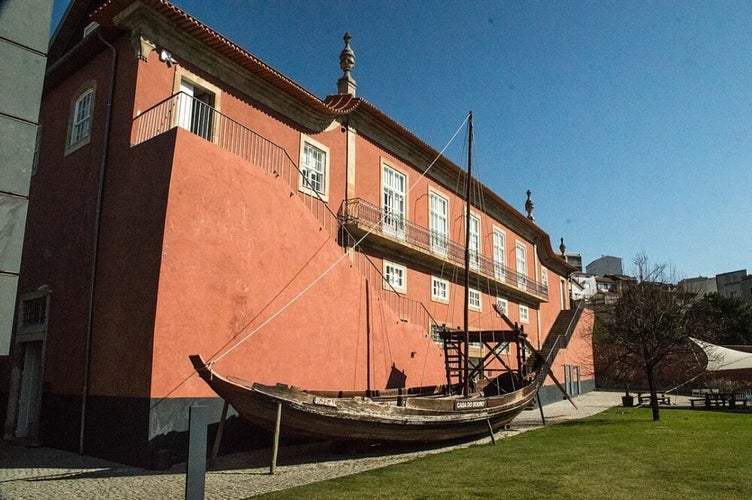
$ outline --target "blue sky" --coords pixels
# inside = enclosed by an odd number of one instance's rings
[[[469,112],[473,110],[475,130],[474,171],[481,181],[523,212],[526,189],[532,190],[537,223],[549,234],[555,249],[563,235],[568,250],[581,253],[585,264],[605,254],[622,257],[626,274],[633,272],[632,259],[644,251],[653,263],[667,263],[678,279],[752,268],[752,28],[752,2],[648,1],[320,1],[181,0],[174,3],[320,97],[335,93],[343,34],[349,30],[357,60],[353,73],[360,95],[440,151]],[[461,140],[449,147],[447,155],[463,166]],[[54,16],[58,19],[68,2],[56,0]]]

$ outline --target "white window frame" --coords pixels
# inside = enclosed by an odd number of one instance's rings
[[[384,288],[388,290],[393,290],[400,292],[407,292],[407,270],[405,266],[397,264],[396,263],[384,260],[383,263]]]
[[[383,218],[382,219],[382,228],[385,233],[400,239],[405,239],[405,234],[407,207],[407,175],[382,162],[382,194],[381,198]]]
[[[443,303],[449,303],[450,285],[449,281],[435,276],[431,276],[431,297],[432,301]]]
[[[300,160],[299,158],[300,171],[299,190],[310,195],[319,197],[324,201],[328,201],[329,183],[330,151],[328,147],[320,143],[305,135],[301,135],[300,152]],[[309,165],[309,156],[308,151],[314,151],[319,153],[323,156],[323,160],[320,165],[321,171],[316,168]],[[314,172],[313,178],[309,174],[309,172]],[[310,182],[305,182],[307,178]]]
[[[18,335],[26,340],[38,340],[46,333],[49,318],[50,296],[48,292],[40,291],[23,294],[19,299],[17,319],[17,329]],[[41,316],[40,320],[32,322],[28,322],[29,314],[29,306],[35,303],[35,313]]]
[[[219,120],[215,119],[213,112],[221,113],[221,91],[217,86],[180,66],[176,66],[176,70],[173,82],[173,94],[176,95],[182,91],[186,94],[177,97],[177,112],[173,114],[174,125],[186,129],[192,133],[212,142],[217,142],[219,138]],[[194,111],[195,103],[193,99],[189,99],[185,95],[189,95],[195,97],[196,92],[200,94],[199,99],[202,103],[214,109],[212,110],[201,106],[205,113],[210,113],[205,120],[206,126],[200,131],[200,125],[201,111]],[[200,96],[210,96],[211,98],[202,100]],[[209,99],[211,103],[203,102]]]
[[[523,323],[529,323],[529,307],[521,304],[519,306],[519,310],[520,322]]]
[[[503,314],[509,318],[509,304],[508,300],[502,297],[496,296],[496,303],[498,308]],[[500,355],[509,355],[510,351],[510,343],[508,342],[497,348],[496,353]],[[502,317],[497,313],[496,313],[497,317]],[[506,329],[506,323],[505,326]]]
[[[470,226],[468,230],[470,234],[469,243],[468,247],[470,256],[470,268],[477,270],[480,268],[481,252],[481,241],[480,237],[481,231],[481,220],[479,216],[471,212],[470,215],[469,226]]]
[[[482,295],[480,291],[476,289],[470,288],[468,290],[469,295],[468,296],[468,308],[471,309],[478,310],[478,311],[482,310]]]
[[[214,129],[215,125],[214,114],[217,92],[213,89],[208,89],[196,83],[189,77],[181,77],[179,89],[180,93],[178,97],[178,125],[198,136],[213,142],[215,137]],[[197,97],[198,94],[205,97]]]
[[[547,293],[548,290],[548,271],[546,267],[542,266],[541,267],[541,282],[542,286]]]
[[[498,307],[498,308],[502,313],[508,317],[509,317],[509,303],[507,299],[501,297],[497,297],[496,299],[496,303]]]
[[[432,341],[438,344],[443,344],[443,340],[439,334],[440,326],[432,322],[429,323],[429,328],[431,336]]]
[[[65,154],[67,154],[89,143],[91,138],[93,115],[96,94],[95,93],[95,87],[92,85],[87,87],[77,94],[75,98],[72,102],[69,123]]]
[[[493,227],[493,248],[494,270],[494,276],[497,281],[504,282],[506,279],[506,233],[497,227]]]
[[[443,256],[448,255],[449,231],[449,199],[435,191],[429,189],[429,223],[431,251],[436,254]]]
[[[524,244],[518,241],[517,240],[515,247],[516,266],[517,278],[517,287],[523,290],[527,288],[527,267],[526,248]]]

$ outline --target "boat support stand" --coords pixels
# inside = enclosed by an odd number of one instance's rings
[[[215,437],[209,462],[210,465],[213,465],[216,461],[223,433],[223,431],[227,415],[229,404],[226,399],[224,401],[223,408],[220,421],[218,426],[217,433]]]
[[[494,432],[492,426],[490,422],[490,419],[487,418],[486,420],[488,427],[492,443],[493,444],[495,445],[496,443]]]
[[[539,409],[542,421],[542,423],[545,427],[546,423],[546,422],[542,404],[541,403],[540,394],[538,393],[537,392],[536,396]]]
[[[272,455],[272,461],[269,474],[274,476],[275,472],[279,445],[279,438],[281,425],[282,403],[277,403],[277,409],[275,427],[273,446]]]

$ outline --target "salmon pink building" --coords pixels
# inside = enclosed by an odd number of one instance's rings
[[[504,329],[500,312],[523,328],[534,347],[557,353],[552,372],[572,395],[592,389],[591,313],[569,304],[569,275],[575,269],[552,249],[549,237],[534,221],[484,186],[473,184],[469,226],[465,228],[464,171],[360,96],[355,80],[355,55],[346,34],[342,54],[332,54],[332,95],[320,98],[167,1],[74,0],[50,45],[40,121],[39,166],[32,180],[12,356],[0,359],[11,376],[0,385],[6,399],[5,436],[152,468],[183,459],[190,405],[209,405],[216,423],[223,403],[195,373],[187,356],[199,353],[220,371],[263,383],[283,383],[312,389],[347,390],[441,384],[451,377],[437,327],[462,327],[464,311],[464,247],[469,232],[469,317],[471,329]],[[543,402],[561,399],[562,394],[551,384],[540,391]],[[487,346],[473,345],[471,358],[481,359]],[[516,352],[498,352],[513,364]]]

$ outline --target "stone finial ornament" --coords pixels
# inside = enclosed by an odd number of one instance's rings
[[[526,209],[528,215],[527,216],[528,219],[534,222],[535,220],[534,216],[533,215],[534,204],[532,200],[531,199],[531,191],[527,189],[526,195],[527,193],[527,200],[525,204],[525,211]]]
[[[353,51],[350,46],[351,35],[347,33],[342,37],[346,45],[340,54],[340,67],[343,71],[343,76],[338,81],[338,94],[348,94],[355,96],[357,85],[351,74],[351,70],[354,68],[356,59]]]
[[[563,257],[565,256],[566,246],[565,247],[563,236],[562,238],[561,236],[559,249],[561,253],[561,256]]]

